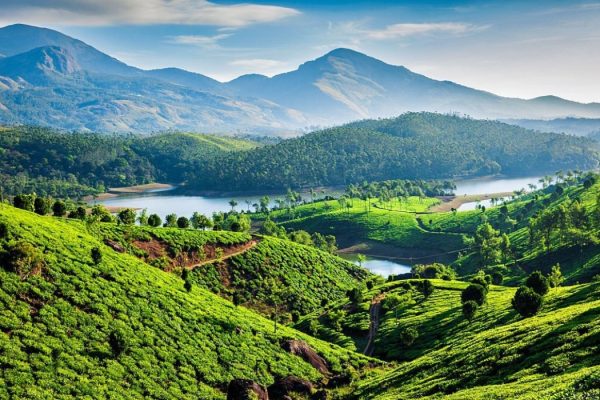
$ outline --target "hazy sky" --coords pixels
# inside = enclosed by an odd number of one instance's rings
[[[583,102],[600,101],[600,2],[586,1],[408,1],[263,1],[257,2],[182,0],[0,0],[0,24],[25,23],[54,28],[81,39],[129,64],[144,68],[174,66],[201,73],[222,80],[229,80],[241,74],[254,72],[270,75],[294,69],[303,62],[315,58],[337,47],[349,47],[393,64],[405,66],[412,70],[437,79],[453,81],[506,96],[529,98],[549,94]]]

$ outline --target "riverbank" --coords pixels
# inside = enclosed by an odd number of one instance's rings
[[[109,188],[109,190],[96,196],[86,196],[83,201],[101,201],[109,199],[116,197],[120,195],[133,194],[140,194],[152,192],[173,190],[177,187],[171,184],[159,183],[150,183],[148,184],[136,185],[124,187]]]
[[[448,212],[453,209],[458,209],[462,204],[481,201],[485,200],[489,200],[493,198],[503,198],[512,196],[515,193],[511,192],[496,192],[498,193],[478,194],[469,195],[451,196],[442,196],[436,197],[443,202],[429,209],[429,211],[434,212]]]

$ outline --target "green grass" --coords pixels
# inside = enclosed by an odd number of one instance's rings
[[[206,290],[194,286],[189,294],[184,290],[181,278],[148,265],[132,255],[116,252],[103,244],[85,225],[51,217],[43,217],[0,204],[0,221],[8,226],[10,240],[27,241],[43,252],[44,266],[42,272],[23,279],[3,263],[0,272],[0,398],[181,398],[225,399],[224,391],[230,379],[245,377],[267,385],[278,376],[295,375],[315,381],[323,378],[314,368],[300,358],[282,351],[280,343],[284,338],[299,338],[305,340],[327,359],[333,371],[348,371],[363,365],[367,359],[283,326],[274,334],[272,322],[243,307],[238,307]],[[99,247],[103,255],[101,263],[94,266],[90,254],[92,247]]]

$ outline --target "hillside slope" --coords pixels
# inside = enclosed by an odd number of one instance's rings
[[[496,174],[516,175],[541,174],[574,168],[589,169],[598,165],[597,144],[591,140],[563,135],[537,132],[493,121],[475,120],[455,116],[427,113],[408,113],[396,118],[379,120],[366,120],[308,134],[302,137],[283,141],[273,146],[266,146],[247,152],[228,155],[212,163],[198,165],[199,175],[189,182],[191,186],[202,189],[214,189],[221,187],[238,190],[257,189],[279,189],[328,185],[342,185],[391,179],[433,179]]]
[[[24,398],[91,397],[222,399],[229,380],[245,377],[266,385],[283,376],[292,375],[319,382],[324,376],[303,359],[281,350],[281,344],[286,337],[302,339],[323,356],[334,373],[364,365],[366,359],[284,327],[273,330],[273,323],[242,307],[238,307],[206,290],[194,287],[187,293],[179,276],[148,265],[133,256],[116,252],[91,234],[85,224],[40,216],[0,204],[0,221],[2,228],[2,257],[0,275],[0,397]],[[96,265],[90,255],[93,247],[100,248],[102,259]]]

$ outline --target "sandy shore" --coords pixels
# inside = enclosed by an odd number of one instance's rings
[[[94,197],[92,196],[87,196],[83,199],[86,201],[99,200],[105,200],[116,197],[123,194],[139,194],[149,192],[166,190],[170,190],[176,187],[170,184],[158,183],[149,183],[151,184],[135,185],[136,186],[120,187],[111,188],[106,192],[100,194]]]
[[[438,197],[442,202],[442,203],[431,208],[429,211],[434,212],[446,212],[451,211],[452,208],[458,209],[462,204],[467,203],[485,200],[488,200],[494,198],[502,198],[512,196],[515,192],[497,192],[499,193],[479,194],[472,195],[452,196],[442,196]]]

